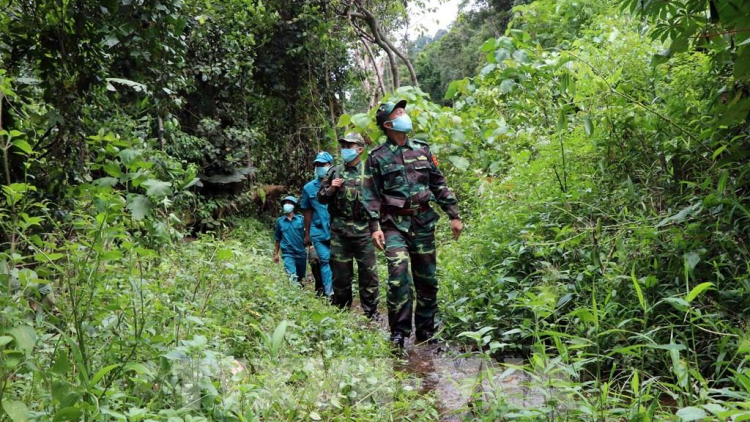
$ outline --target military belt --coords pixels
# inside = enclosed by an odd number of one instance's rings
[[[423,204],[416,208],[399,208],[388,206],[386,206],[385,211],[386,215],[387,214],[402,216],[415,216],[424,212],[428,211],[430,208],[428,204]]]

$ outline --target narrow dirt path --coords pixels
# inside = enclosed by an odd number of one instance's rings
[[[488,363],[486,359],[475,357],[466,357],[464,351],[457,347],[440,343],[432,345],[416,344],[414,334],[405,342],[405,357],[395,365],[394,369],[416,376],[420,381],[417,387],[423,395],[434,394],[441,421],[448,422],[456,422],[478,419],[472,412],[481,412],[475,399],[480,395],[488,393],[487,397],[502,395],[503,400],[517,407],[542,404],[544,400],[540,392],[527,388],[526,384],[529,379],[527,375],[520,372],[509,373],[495,362]],[[377,327],[387,336],[389,332],[386,309],[381,309]],[[353,304],[353,311],[362,314],[359,301],[355,300]],[[519,359],[513,359],[506,362],[519,365],[523,362]],[[479,376],[485,368],[484,378]]]

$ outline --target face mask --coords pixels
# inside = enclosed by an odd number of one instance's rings
[[[358,153],[357,150],[358,148],[353,148],[349,149],[342,149],[341,152],[342,157],[345,163],[349,163],[356,159],[359,155],[359,151]]]
[[[326,175],[328,171],[329,167],[327,166],[325,167],[316,167],[315,170],[316,175],[319,179],[323,179]]]
[[[284,214],[288,214],[294,211],[294,205],[292,204],[284,204],[283,206],[283,210]]]
[[[392,130],[400,132],[409,133],[412,129],[412,121],[408,115],[404,114],[397,118],[389,121],[392,123]]]

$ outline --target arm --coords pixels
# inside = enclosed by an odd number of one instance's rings
[[[331,203],[336,191],[338,186],[334,186],[332,183],[336,176],[335,168],[331,168],[328,173],[325,179],[321,183],[320,187],[317,193],[317,198],[320,203],[327,205]]]
[[[365,164],[362,186],[362,195],[365,211],[369,217],[369,227],[373,243],[379,250],[385,250],[385,240],[384,235],[379,226],[380,212],[382,201],[379,190],[381,183],[379,169],[370,154]]]
[[[280,242],[281,238],[281,229],[277,221],[274,232],[274,238],[275,242],[274,249],[273,259],[275,263],[278,263],[279,259]]]
[[[372,234],[380,230],[379,224],[382,199],[379,190],[381,183],[379,169],[371,156],[369,156],[365,164],[364,175],[362,185],[362,197],[365,210],[369,218],[369,227]]]
[[[301,198],[300,208],[302,209],[304,217],[304,242],[305,246],[311,246],[310,234],[312,215],[313,210],[310,198],[305,188],[303,188]]]
[[[312,217],[313,210],[311,209],[305,209],[304,212],[305,238],[304,237],[305,246],[310,246],[312,242],[311,243],[310,237],[310,233]]]
[[[442,173],[435,164],[431,154],[428,150],[428,158],[430,162],[429,183],[429,188],[441,209],[446,212],[451,220],[460,219],[457,206],[457,201],[454,195],[448,187],[446,180]]]

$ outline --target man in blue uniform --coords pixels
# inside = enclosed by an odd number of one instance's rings
[[[282,200],[282,204],[284,215],[277,219],[274,232],[275,246],[273,259],[275,263],[279,263],[279,250],[283,260],[285,270],[293,281],[297,281],[301,284],[305,278],[307,259],[304,244],[304,220],[302,216],[293,212],[297,203],[296,197],[288,196]]]
[[[318,201],[317,196],[321,181],[326,175],[333,162],[333,157],[327,152],[319,152],[313,163],[315,170],[315,178],[303,187],[302,198],[300,206],[304,213],[305,229],[304,245],[313,245],[319,259],[322,280],[325,296],[331,300],[332,294],[332,272],[330,266],[330,217],[327,206]]]

